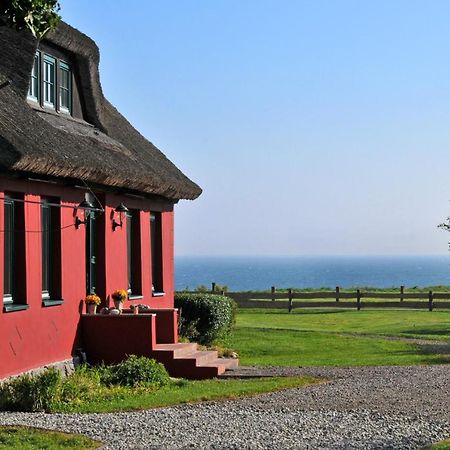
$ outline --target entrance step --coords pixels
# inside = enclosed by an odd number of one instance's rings
[[[176,377],[181,377],[191,379],[202,379],[213,378],[221,375],[227,370],[231,370],[237,367],[239,363],[238,359],[224,358],[219,358],[216,351],[208,351],[198,350],[197,344],[193,343],[178,343],[174,344],[157,344],[152,353],[152,357],[164,364],[170,375]]]

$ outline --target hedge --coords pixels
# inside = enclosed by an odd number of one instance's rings
[[[230,333],[234,324],[236,308],[235,302],[231,299],[227,297],[219,295],[204,293],[193,294],[191,293],[177,293],[175,296],[175,306],[180,310],[179,329],[180,335],[190,340],[198,342],[204,345],[209,345],[228,336]]]

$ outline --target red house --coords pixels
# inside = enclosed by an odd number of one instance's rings
[[[95,43],[88,37],[62,22],[55,31],[38,43],[29,32],[18,32],[0,24],[0,238],[1,266],[0,288],[3,292],[3,306],[0,312],[0,379],[49,364],[70,362],[79,354],[86,354],[89,361],[112,363],[122,360],[127,354],[147,355],[164,362],[173,375],[201,378],[218,375],[237,362],[218,359],[216,352],[197,352],[195,344],[178,344],[177,312],[174,308],[174,206],[180,199],[196,199],[202,190],[172,164],[155,146],[144,138],[103,96],[98,73],[99,52]],[[86,315],[83,300],[87,293],[96,292],[108,307],[111,294],[116,289],[128,289],[129,299],[124,307],[140,304],[149,306],[147,312],[136,315],[126,311],[120,316],[102,315]]]

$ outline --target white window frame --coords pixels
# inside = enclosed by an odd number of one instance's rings
[[[57,82],[56,77],[57,73],[56,68],[57,66],[55,58],[47,54],[44,54],[43,67],[43,75],[42,73],[43,82],[42,86],[43,88],[42,97],[44,106],[49,107],[56,110],[56,90]],[[53,102],[47,100],[47,87],[49,93],[53,92]],[[51,75],[49,80],[47,79],[47,75],[53,73],[53,81],[51,81]],[[52,67],[52,71],[47,73],[47,67]]]
[[[28,99],[34,102],[38,103],[40,97],[39,93],[40,89],[40,71],[41,55],[39,51],[36,51],[32,71],[30,77],[29,87],[28,94]]]

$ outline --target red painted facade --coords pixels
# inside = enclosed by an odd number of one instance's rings
[[[75,226],[75,216],[83,217],[83,212],[75,208],[84,198],[86,190],[81,188],[15,178],[2,177],[0,181],[0,228],[4,231],[4,205],[3,199],[5,194],[22,194],[24,201],[23,205],[25,221],[24,230],[15,230],[15,233],[24,233],[25,245],[25,267],[20,281],[25,293],[23,300],[28,306],[26,310],[6,312],[4,307],[0,312],[0,379],[48,364],[69,359],[76,354],[77,349],[84,347],[81,330],[81,315],[85,307],[83,300],[86,294],[86,225]],[[126,221],[114,231],[112,223],[113,218],[119,220],[118,213],[113,211],[121,202],[134,211],[139,211],[139,262],[135,267],[140,284],[141,298],[126,302],[125,307],[134,303],[145,304],[157,310],[173,308],[174,274],[174,263],[173,204],[155,199],[141,198],[107,192],[95,192],[105,210],[95,218],[97,237],[96,292],[107,306],[110,301],[110,294],[117,289],[128,289],[127,229]],[[42,291],[41,200],[49,197],[60,202],[60,218],[61,264],[56,269],[60,276],[62,304],[43,306]],[[150,213],[161,213],[163,290],[165,295],[155,296],[152,292]],[[173,310],[156,316],[150,327],[153,331],[152,339],[162,342],[176,342],[176,316]],[[4,237],[4,232],[0,234],[0,251],[3,256]],[[0,261],[0,272],[4,271],[4,257]],[[0,277],[0,287],[3,293],[3,277]],[[111,339],[110,335],[103,339]]]

